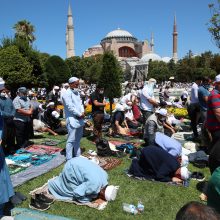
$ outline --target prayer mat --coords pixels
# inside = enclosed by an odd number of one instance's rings
[[[65,156],[60,153],[62,152],[57,152],[54,154],[48,156],[52,156],[52,159],[40,165],[36,166],[32,165],[20,172],[10,176],[12,181],[13,187],[15,187],[21,185],[26,182],[32,179],[50,171],[51,170],[59,166],[66,161],[66,160]],[[41,156],[45,156],[47,155],[43,155]]]
[[[50,154],[49,155],[56,153],[57,152],[59,152],[63,150],[60,148],[50,146],[42,145],[32,145],[24,149],[27,150],[25,151],[38,155]]]
[[[70,220],[70,218],[63,217],[61,216],[55,215],[44,213],[40,211],[24,208],[13,208],[11,211],[11,213],[14,218],[14,220]]]
[[[96,160],[97,158],[99,162],[99,164],[97,164],[105,170],[110,170],[118,166],[122,163],[122,160],[120,159],[115,158],[111,157],[105,157],[95,156]],[[91,158],[91,155],[87,154],[82,155],[86,157],[88,158]]]
[[[128,173],[125,174],[130,178],[136,179],[137,180],[141,180],[150,181],[156,183],[161,183],[174,186],[183,186],[187,187],[190,185],[186,185],[185,182],[180,183],[169,181],[171,182],[163,182],[157,181],[153,179],[149,179],[142,177],[138,177]]]
[[[53,195],[49,193],[48,188],[48,183],[45,183],[44,185],[40,187],[35,189],[29,193],[30,195],[34,197],[36,193],[37,194],[38,194],[42,193],[49,198],[51,198],[55,200],[56,201],[60,201],[69,203],[73,203],[77,205],[82,205],[87,206],[91,208],[96,208],[94,209],[102,210],[107,206],[108,202],[101,199],[97,199],[91,202],[87,203],[80,203],[76,201],[70,200],[64,200],[56,199]],[[54,178],[56,178],[55,176]]]

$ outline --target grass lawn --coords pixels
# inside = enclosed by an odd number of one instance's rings
[[[189,187],[175,186],[171,186],[164,183],[137,180],[129,178],[125,175],[124,171],[129,167],[131,160],[125,157],[120,165],[114,169],[108,172],[109,176],[109,184],[120,185],[118,195],[115,201],[109,203],[105,209],[101,211],[85,206],[79,206],[72,204],[61,202],[55,202],[47,212],[51,214],[59,215],[67,217],[71,219],[126,219],[172,220],[174,219],[177,212],[183,205],[189,201],[199,201],[200,191],[196,190],[197,181],[191,179]],[[57,175],[61,172],[63,165],[57,168],[18,187],[15,190],[20,192],[28,196],[28,200],[18,207],[28,208],[30,199],[29,192],[34,189],[43,185],[50,178]],[[143,213],[134,216],[129,213],[124,212],[122,208],[123,203],[137,204],[140,199],[144,203],[145,209]],[[90,149],[95,149],[95,145],[85,137],[81,141],[81,147],[85,147],[87,151]],[[189,168],[192,171],[202,171],[205,175],[207,181],[210,175],[207,168],[203,169],[199,169],[190,165]],[[58,139],[65,140],[65,136],[55,137]],[[64,142],[59,147],[65,148],[65,142]],[[52,138],[52,136],[47,136],[47,138]]]

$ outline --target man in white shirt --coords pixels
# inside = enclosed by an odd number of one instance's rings
[[[148,83],[146,84],[140,93],[140,108],[143,115],[143,120],[144,125],[147,119],[153,112],[155,107],[159,106],[158,105],[157,101],[154,98],[154,87],[156,84],[156,80],[152,78],[153,79],[149,79]]]
[[[199,118],[200,113],[200,109],[198,97],[198,90],[200,85],[202,81],[202,79],[201,77],[197,77],[191,88],[190,101],[190,103],[187,110],[188,110],[189,117],[191,121],[191,127],[193,131],[194,137],[197,138],[198,136],[197,126]]]

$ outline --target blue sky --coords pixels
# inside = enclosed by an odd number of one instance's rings
[[[172,56],[172,36],[174,16],[175,12],[177,19],[178,41],[178,54],[179,58],[185,56],[190,49],[195,55],[209,50],[215,53],[219,53],[219,49],[215,45],[211,39],[211,36],[207,29],[207,24],[211,15],[208,6],[209,3],[217,0],[128,0],[33,0],[0,0],[0,40],[4,37],[14,37],[13,25],[18,21],[25,19],[31,22],[36,28],[36,40],[34,43],[35,48],[42,52],[46,52],[52,55],[58,55],[66,59],[65,34],[67,18],[68,5],[70,1],[72,7],[75,31],[75,45],[76,55],[81,56],[84,51],[89,47],[98,44],[107,33],[119,27],[128,31],[140,40],[149,39],[152,31],[154,34],[155,48],[155,52],[161,56]]]

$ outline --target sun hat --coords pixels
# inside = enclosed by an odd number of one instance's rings
[[[77,81],[78,81],[80,80],[76,77],[71,77],[68,81],[69,84],[73,83]]]
[[[156,110],[156,114],[157,113],[163,116],[167,116],[167,110],[163,108]]]
[[[116,198],[119,187],[120,186],[116,186],[110,185],[106,187],[105,192],[105,199],[108,201],[112,201],[116,199],[114,198]]]

